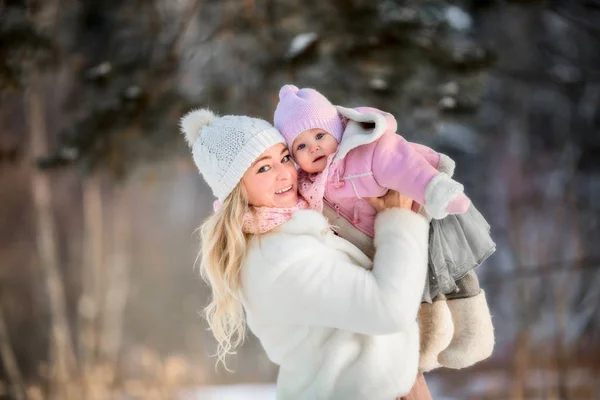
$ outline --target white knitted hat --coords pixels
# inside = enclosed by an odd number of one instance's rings
[[[258,157],[271,146],[286,142],[278,130],[265,120],[243,116],[235,116],[231,115],[219,117],[207,109],[193,110],[180,119],[180,127],[192,151],[194,161],[200,172],[219,201],[223,202],[240,181],[247,170]]]

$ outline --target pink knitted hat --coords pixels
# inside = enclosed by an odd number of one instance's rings
[[[280,89],[279,96],[280,100],[276,108],[274,115],[274,125],[281,133],[290,147],[298,135],[306,130],[317,128],[322,129],[333,135],[336,140],[340,142],[343,131],[342,119],[334,105],[316,90],[309,88],[298,89],[295,85],[285,85]]]

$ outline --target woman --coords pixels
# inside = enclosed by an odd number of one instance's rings
[[[212,299],[205,311],[210,327],[219,343],[218,354],[220,361],[243,340],[246,323],[261,342],[271,360],[280,366],[276,395],[280,399],[375,399],[390,400],[408,393],[417,376],[419,332],[416,320],[427,268],[428,220],[412,211],[413,201],[398,195],[372,202],[380,210],[375,223],[375,254],[373,262],[353,245],[334,234],[325,218],[319,213],[308,209],[307,203],[297,195],[297,174],[281,135],[266,121],[247,117],[233,116],[217,117],[208,110],[196,110],[182,118],[181,125],[200,171],[217,198],[216,213],[207,219],[201,229],[202,243],[201,272],[212,288]]]

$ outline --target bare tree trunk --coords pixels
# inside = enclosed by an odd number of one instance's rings
[[[194,0],[191,4],[183,17],[183,20],[181,24],[176,37],[173,43],[172,48],[172,55],[177,58],[180,55],[183,41],[190,25],[194,19],[197,15],[197,11],[201,4],[201,0]]]
[[[36,216],[36,240],[39,258],[39,265],[44,275],[44,279],[49,296],[51,320],[51,360],[52,366],[51,387],[51,395],[53,390],[66,391],[68,383],[75,368],[75,360],[67,318],[63,283],[59,271],[54,222],[51,204],[51,187],[49,177],[34,167],[31,174],[31,185]],[[26,109],[29,126],[31,155],[33,160],[37,157],[47,153],[47,144],[44,103],[41,91],[41,81],[39,77],[33,76],[26,97]],[[68,394],[59,397],[68,399]]]
[[[15,400],[24,400],[25,396],[24,387],[22,379],[10,341],[2,309],[0,307],[0,355],[2,359],[4,370],[9,381],[10,387],[10,392]]]
[[[527,377],[529,369],[530,337],[529,332],[525,331],[518,334],[516,342],[516,348],[513,359],[513,383],[510,392],[510,399],[519,400],[525,399],[527,384]]]
[[[81,268],[82,290],[78,305],[79,323],[79,355],[85,377],[86,393],[89,385],[93,369],[97,360],[100,309],[102,293],[103,271],[103,226],[101,181],[99,176],[93,175],[83,181],[83,217],[84,221],[83,262]]]
[[[130,193],[128,187],[119,187],[115,189],[112,220],[112,256],[108,268],[102,320],[102,334],[100,340],[100,351],[103,361],[107,362],[113,371],[117,369],[118,355],[121,342],[124,310],[126,304],[129,287],[129,267],[131,260],[131,243],[132,237],[130,211]]]

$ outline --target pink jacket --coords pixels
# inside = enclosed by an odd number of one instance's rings
[[[352,109],[337,106],[338,111],[347,121],[346,127],[336,153],[330,156],[326,169],[321,173],[312,175],[302,171],[299,175],[299,191],[313,208],[322,211],[323,201],[327,203],[362,232],[372,237],[375,235],[373,227],[376,211],[363,197],[381,197],[391,188],[421,203],[433,218],[440,219],[447,215],[446,208],[450,201],[463,191],[463,186],[448,177],[453,173],[454,165],[452,160],[426,146],[406,141],[402,136],[396,134],[397,124],[395,119],[392,115],[373,108],[364,107]]]

